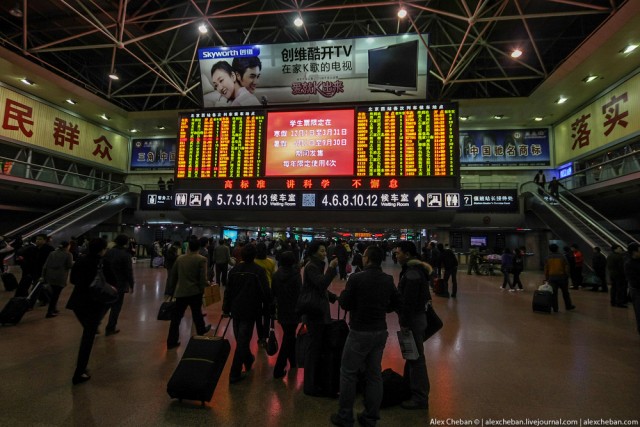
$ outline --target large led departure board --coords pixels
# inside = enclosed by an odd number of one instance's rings
[[[185,178],[256,178],[264,175],[263,165],[264,157],[265,115],[264,111],[237,111],[233,112],[204,112],[181,115],[179,129],[176,168],[176,178],[180,179]]]
[[[248,190],[267,191],[280,189],[329,191],[333,190],[372,191],[397,190],[416,188],[457,186],[459,177],[458,130],[457,105],[452,103],[417,103],[413,104],[359,105],[354,107],[282,109],[272,108],[219,111],[204,111],[181,114],[176,157],[176,178],[183,189],[209,188],[224,191]]]
[[[456,176],[459,166],[455,150],[456,145],[453,136],[457,134],[457,111],[454,106],[434,105],[391,105],[387,106],[361,107],[357,110],[356,171],[355,175],[361,177],[379,177],[386,176],[409,177]]]
[[[458,108],[454,103],[414,103],[410,104],[359,104],[353,107],[283,109],[271,107],[256,109],[203,111],[181,114],[176,157],[176,183],[173,206],[177,208],[200,209],[257,209],[330,210],[463,209],[463,195],[459,192],[460,158],[458,151]]]

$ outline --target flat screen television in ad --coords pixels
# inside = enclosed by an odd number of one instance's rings
[[[418,63],[418,40],[396,44],[374,49],[368,50],[368,84],[369,88],[401,94],[407,91],[417,91]]]

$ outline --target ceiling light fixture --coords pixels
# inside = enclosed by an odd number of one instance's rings
[[[543,120],[543,117],[534,117],[534,121],[535,121],[539,122]]]
[[[203,34],[206,34],[208,31],[208,29],[205,23],[202,23],[198,28],[199,32]]]
[[[23,84],[30,86],[34,85],[35,84],[34,82],[30,80],[25,77],[20,80]]]
[[[9,14],[17,18],[22,18],[23,16],[23,12],[20,7],[20,3],[18,2],[16,2],[15,6],[11,9],[9,10]]]
[[[119,77],[116,71],[117,70],[113,70],[108,76],[110,79],[115,80],[119,80]]]
[[[569,99],[563,96],[560,96],[556,102],[558,104],[562,104],[566,102]]]
[[[628,54],[632,52],[638,48],[638,45],[636,44],[628,44],[624,49],[619,52],[623,54]]]
[[[112,118],[111,117],[107,115],[104,112],[100,117],[104,120],[108,121]]]
[[[167,128],[163,125],[159,125],[158,124],[157,129],[161,130],[165,130]]]
[[[469,118],[469,116],[461,116],[458,118],[462,121],[467,121]]]
[[[502,114],[498,114],[496,115],[495,115],[492,117],[496,120],[500,120],[504,118],[504,115]]]
[[[407,13],[406,9],[402,8],[398,10],[397,15],[401,19],[406,17]]]
[[[138,130],[134,128],[129,130],[131,131],[129,132],[133,133],[137,133],[138,131]]]
[[[76,105],[78,102],[70,98],[69,98],[65,100],[67,101],[66,102],[72,105]]]
[[[589,83],[599,78],[599,76],[595,75],[589,75],[582,79],[583,82],[588,83]]]
[[[512,58],[516,58],[520,57],[523,53],[520,49],[516,49],[512,51],[511,56]]]
[[[301,27],[304,23],[301,17],[299,15],[294,21],[294,25],[298,27]]]

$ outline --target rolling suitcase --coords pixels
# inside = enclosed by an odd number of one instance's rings
[[[433,277],[435,278],[432,278],[433,283],[433,287],[434,293],[438,296],[449,296],[448,290],[445,286],[445,281],[437,277]]]
[[[8,291],[14,291],[18,286],[18,282],[14,274],[7,272],[8,273],[3,273],[0,277],[4,285],[5,290]]]
[[[552,309],[552,304],[553,294],[549,292],[545,292],[536,290],[533,295],[532,308],[534,312],[540,312],[551,313]]]
[[[338,305],[338,319],[332,319],[331,323],[326,326],[323,339],[324,343],[323,352],[320,359],[321,367],[317,372],[319,376],[315,379],[319,382],[320,388],[327,397],[337,397],[340,385],[340,370],[342,355],[347,338],[349,334],[349,328],[346,321],[346,312],[345,310],[344,317],[340,318],[340,309]]]
[[[14,297],[10,299],[0,313],[0,324],[4,325],[8,324],[11,325],[15,325],[19,323],[24,315],[28,310],[32,309],[38,294],[41,290],[43,284],[39,281],[34,287],[30,294],[26,297]]]
[[[179,363],[169,381],[167,387],[168,394],[172,398],[201,401],[202,405],[211,400],[216,387],[230,353],[230,342],[224,338],[230,323],[230,317],[221,337],[215,336],[222,321],[221,317],[213,336],[193,336],[190,340]]]

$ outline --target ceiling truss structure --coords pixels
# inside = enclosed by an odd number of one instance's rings
[[[22,0],[23,18],[0,14],[0,44],[129,111],[167,110],[197,108],[202,104],[197,49],[206,46],[278,43],[409,33],[417,33],[428,38],[429,67],[428,100],[449,100],[527,96],[539,85],[592,33],[628,0],[425,0],[419,1],[307,0]],[[516,60],[509,55],[514,48],[520,48],[525,54]],[[409,14],[403,19],[397,18],[397,10],[403,6]],[[205,22],[210,31],[203,36],[196,27]],[[298,29],[292,22],[300,15],[306,23]],[[106,76],[115,70],[121,79],[113,82]]]

